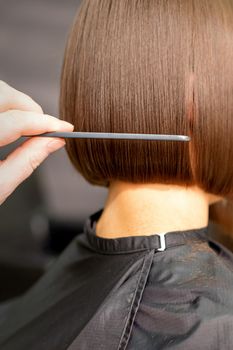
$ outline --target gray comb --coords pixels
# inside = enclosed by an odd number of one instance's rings
[[[192,139],[188,136],[184,135],[178,135],[158,134],[154,134],[132,133],[114,133],[94,132],[48,132],[46,133],[34,135],[23,135],[26,137],[49,137],[72,138],[78,138],[82,139],[86,138],[103,139],[128,139],[153,140],[160,140],[183,141],[189,141]]]

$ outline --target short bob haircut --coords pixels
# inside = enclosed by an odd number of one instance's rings
[[[61,119],[73,123],[76,131],[151,133],[187,135],[191,136],[191,141],[156,141],[134,140],[74,139],[67,140],[66,150],[73,164],[90,184],[109,187],[110,181],[117,180],[134,183],[153,183],[174,184],[186,186],[196,185],[207,192],[226,197],[233,195],[233,0],[83,0],[80,6],[68,39],[61,76],[60,113]]]

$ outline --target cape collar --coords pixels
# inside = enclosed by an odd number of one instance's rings
[[[195,242],[208,241],[209,235],[209,225],[202,228],[178,231],[173,231],[165,232],[161,234],[157,234],[146,236],[133,236],[118,238],[105,238],[96,236],[96,224],[104,209],[104,207],[95,212],[88,217],[84,225],[84,232],[86,235],[90,245],[96,250],[105,253],[113,253],[118,254],[134,252],[146,250],[165,251],[170,248],[176,246],[187,244],[191,244]]]

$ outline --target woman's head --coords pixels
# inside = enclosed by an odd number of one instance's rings
[[[61,83],[60,108],[61,118],[75,124],[75,131],[118,132],[173,134],[190,135],[191,142],[165,141],[79,139],[67,140],[67,151],[72,162],[79,172],[92,184],[107,186],[114,180],[136,183],[157,183],[187,185],[197,185],[207,192],[226,196],[233,193],[233,42],[232,38],[233,24],[233,4],[231,0],[130,0],[83,0],[80,6],[70,34],[65,54]]]

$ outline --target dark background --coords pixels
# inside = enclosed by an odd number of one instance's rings
[[[45,162],[35,171],[33,175],[17,188],[13,194],[0,207],[0,301],[14,296],[23,292],[40,276],[53,261],[59,252],[63,250],[73,236],[82,231],[84,221],[89,215],[103,206],[108,191],[104,188],[90,185],[72,166],[63,148],[48,157]],[[0,79],[17,89],[29,95],[42,106],[44,113],[58,117],[58,104],[60,75],[64,51],[69,30],[79,5],[79,0],[40,0],[36,1],[20,0],[0,1]],[[16,142],[9,146],[0,149],[0,159],[5,158],[7,154],[20,143]]]

